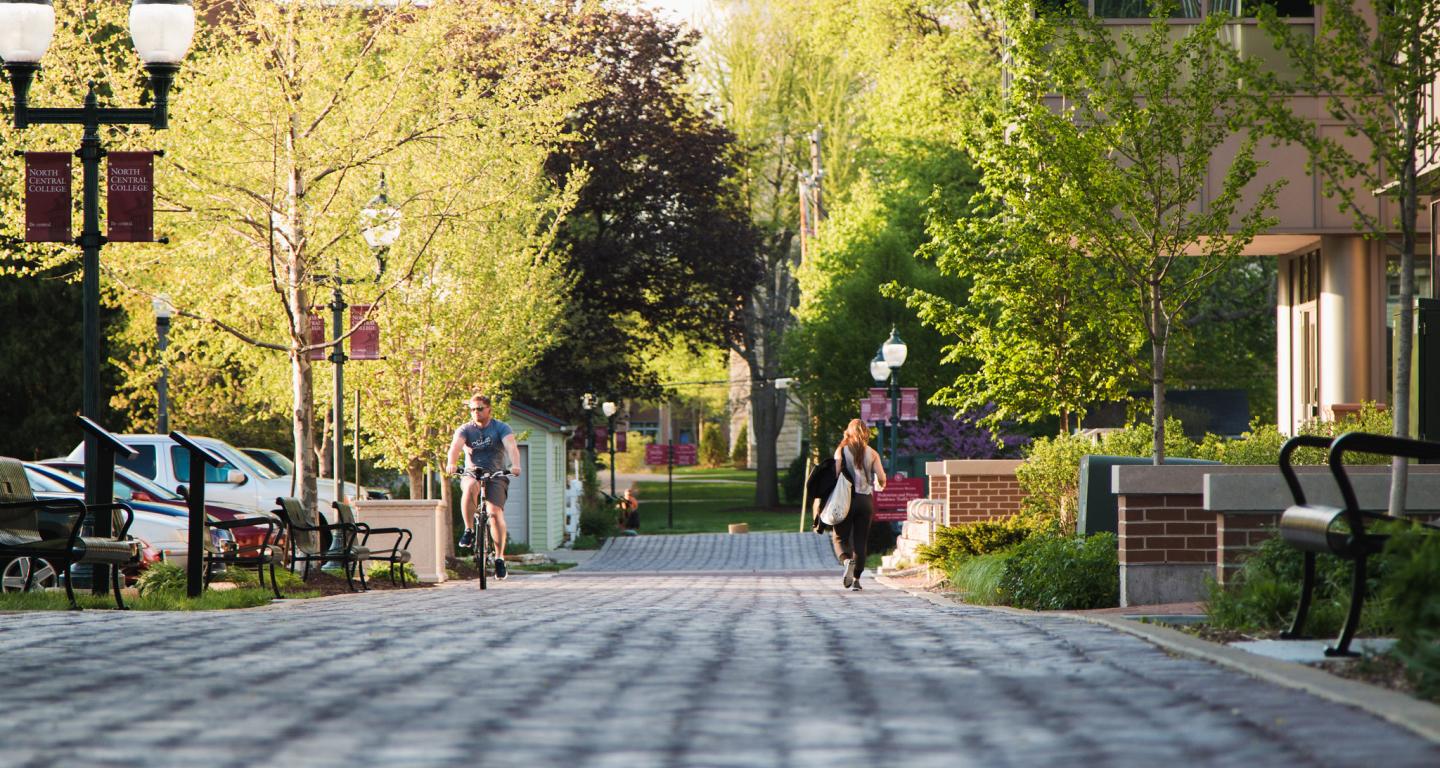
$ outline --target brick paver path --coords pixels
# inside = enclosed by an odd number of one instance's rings
[[[829,575],[772,572],[514,577],[482,593],[471,582],[438,589],[380,592],[234,612],[168,615],[98,611],[0,616],[0,764],[10,766],[96,765],[219,766],[618,766],[1086,766],[1440,766],[1440,747],[1360,712],[1196,661],[1172,657],[1134,637],[1064,617],[1016,615],[957,605],[945,608],[872,583],[859,594],[840,590],[834,567]]]
[[[618,537],[609,539],[595,557],[572,570],[569,574],[613,573],[725,571],[730,572],[834,571],[839,568],[829,536],[771,532],[740,535],[712,534]]]

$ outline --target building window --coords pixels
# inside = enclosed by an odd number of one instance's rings
[[[1399,238],[1389,238],[1386,247],[1386,305],[1385,320],[1388,328],[1393,329],[1396,315],[1400,308],[1399,298],[1401,269],[1400,242]],[[1433,298],[1432,281],[1432,262],[1429,238],[1422,235],[1416,240],[1415,269],[1415,286],[1416,296],[1420,298]]]
[[[1318,300],[1320,292],[1320,283],[1319,266],[1320,252],[1316,250],[1294,258],[1290,265],[1291,297],[1291,305],[1296,306]]]

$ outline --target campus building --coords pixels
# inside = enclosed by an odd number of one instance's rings
[[[1371,240],[1356,232],[1353,215],[1342,210],[1338,200],[1324,196],[1320,179],[1307,171],[1307,151],[1297,145],[1261,145],[1256,156],[1265,163],[1249,190],[1257,192],[1275,180],[1287,181],[1277,196],[1276,225],[1250,243],[1245,255],[1277,258],[1277,421],[1282,430],[1291,433],[1307,420],[1336,418],[1366,401],[1390,402],[1392,339],[1399,292],[1399,232],[1384,240]],[[1249,13],[1261,4],[1234,0],[1184,0],[1170,23],[1178,27],[1199,22],[1209,12],[1224,12],[1240,18],[1225,33],[1241,54],[1282,75],[1292,66]],[[1110,28],[1148,28],[1148,5],[1142,0],[1089,0],[1090,11]],[[1432,297],[1433,216],[1439,215],[1428,201],[1422,200],[1416,260],[1417,296]],[[1346,137],[1344,126],[1327,114],[1322,99],[1302,96],[1290,99],[1293,110],[1314,120],[1323,133],[1363,156],[1363,139]],[[1314,34],[1322,22],[1323,8],[1301,0],[1269,0],[1288,24]],[[1398,202],[1372,190],[1355,189],[1380,221],[1395,222]],[[1212,161],[1207,190],[1218,193],[1232,157],[1222,151]],[[1428,94],[1431,115],[1437,113],[1436,88]],[[1432,186],[1440,180],[1440,168],[1429,168]],[[1236,136],[1225,146],[1238,148],[1241,138]]]

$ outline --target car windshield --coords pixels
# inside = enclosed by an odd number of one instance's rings
[[[130,485],[121,480],[121,473],[136,476],[130,470],[117,466],[112,491],[113,498],[119,501],[129,502],[133,500],[134,488]],[[66,464],[59,467],[50,467],[47,471],[66,477],[74,478],[80,485],[76,490],[83,490],[83,480],[85,472],[84,464]]]
[[[137,473],[122,467],[116,467],[117,480],[122,480],[137,490],[142,490],[158,500],[165,501],[184,501],[184,497],[165,488],[152,480]]]
[[[243,449],[245,453],[253,458],[258,462],[274,470],[283,476],[294,473],[294,465],[290,458],[276,451],[265,449],[253,449]]]
[[[281,476],[227,443],[205,441],[203,445],[231,462],[252,470],[254,474],[262,478],[275,479]]]
[[[32,492],[57,493],[70,493],[83,490],[83,482],[78,478],[53,470],[45,471],[39,470],[31,466],[26,466],[24,469],[28,480],[32,487]]]

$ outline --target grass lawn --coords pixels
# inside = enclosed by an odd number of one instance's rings
[[[726,533],[730,523],[747,523],[751,532],[774,531],[794,532],[799,530],[799,507],[783,507],[772,509],[758,509],[753,507],[755,471],[727,469],[700,469],[688,467],[676,470],[674,488],[674,528],[667,528],[668,486],[662,475],[658,481],[641,482],[636,485],[640,501],[640,532],[644,535],[694,533]],[[722,482],[694,482],[698,480]]]
[[[141,611],[167,611],[216,610],[253,607],[272,603],[273,594],[269,589],[242,588],[229,590],[207,590],[194,600],[179,592],[167,591],[140,597],[129,598],[124,601],[129,609]],[[0,594],[0,611],[69,610],[69,603],[63,590]],[[83,609],[116,609],[113,597],[109,595],[102,596],[77,590],[77,601]],[[318,596],[318,591],[285,595],[291,598],[304,598]]]

